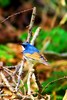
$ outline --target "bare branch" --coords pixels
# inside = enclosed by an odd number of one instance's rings
[[[41,27],[38,27],[35,33],[34,34],[34,35],[31,41],[31,44],[34,45],[34,43],[41,29]]]
[[[22,72],[23,72],[24,60],[22,60],[21,63],[19,70],[18,81],[17,85],[16,86],[15,90],[18,91],[18,88],[20,83],[21,77]]]
[[[9,16],[5,19],[2,20],[0,24],[1,24],[10,18],[19,14],[32,10],[33,8],[29,9],[26,10],[20,11]]]
[[[29,73],[28,76],[27,82],[28,90],[28,95],[32,95],[31,94],[30,82],[31,77],[34,71],[33,67],[30,66],[29,72],[27,73]]]
[[[2,83],[0,83],[0,88],[6,87],[7,86]]]
[[[9,83],[5,76],[1,71],[0,73],[1,77],[4,82],[9,89],[10,91],[14,92],[14,90],[10,84]]]
[[[15,79],[11,72],[9,72],[9,69],[8,69],[4,67],[3,66],[3,70],[12,78],[12,80],[16,86],[16,84]]]
[[[30,39],[32,35],[32,30],[34,23],[36,12],[36,7],[34,7],[33,10],[31,19],[29,27],[28,35],[27,40],[27,42],[30,42]]]
[[[15,69],[16,68],[13,74],[14,75],[17,73],[20,68],[21,64],[21,63],[17,65],[16,65]]]

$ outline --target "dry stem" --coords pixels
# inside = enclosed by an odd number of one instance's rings
[[[30,42],[30,39],[32,35],[32,30],[34,23],[36,12],[36,7],[34,7],[33,10],[31,19],[29,27],[28,35],[27,40],[27,42]]]
[[[21,62],[21,64],[19,70],[18,78],[18,82],[16,86],[15,90],[18,91],[19,83],[20,85],[21,75],[23,71],[24,61],[23,59]]]
[[[0,73],[1,77],[4,82],[11,92],[14,92],[14,90],[10,84],[9,83],[5,76],[1,71]]]
[[[10,18],[19,14],[24,13],[33,9],[32,7],[31,9],[27,9],[27,10],[20,11],[9,16],[5,19],[2,20],[0,24],[1,24]]]
[[[34,35],[31,41],[31,44],[34,45],[34,43],[41,29],[41,27],[38,27],[34,34]]]

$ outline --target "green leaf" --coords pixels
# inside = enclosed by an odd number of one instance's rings
[[[3,7],[4,7],[10,4],[10,0],[0,0],[0,6]]]

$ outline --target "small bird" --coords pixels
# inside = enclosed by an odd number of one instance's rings
[[[46,58],[41,54],[40,54],[39,50],[29,43],[27,42],[25,42],[21,44],[24,49],[23,52],[23,54],[26,60],[32,61],[33,64],[34,62],[37,63],[41,63],[47,65],[48,65]]]

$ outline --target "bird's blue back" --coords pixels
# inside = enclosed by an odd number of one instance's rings
[[[37,49],[32,45],[28,43],[27,44],[24,51],[22,52],[24,53],[28,53],[32,54],[36,52],[39,52],[39,50]]]

